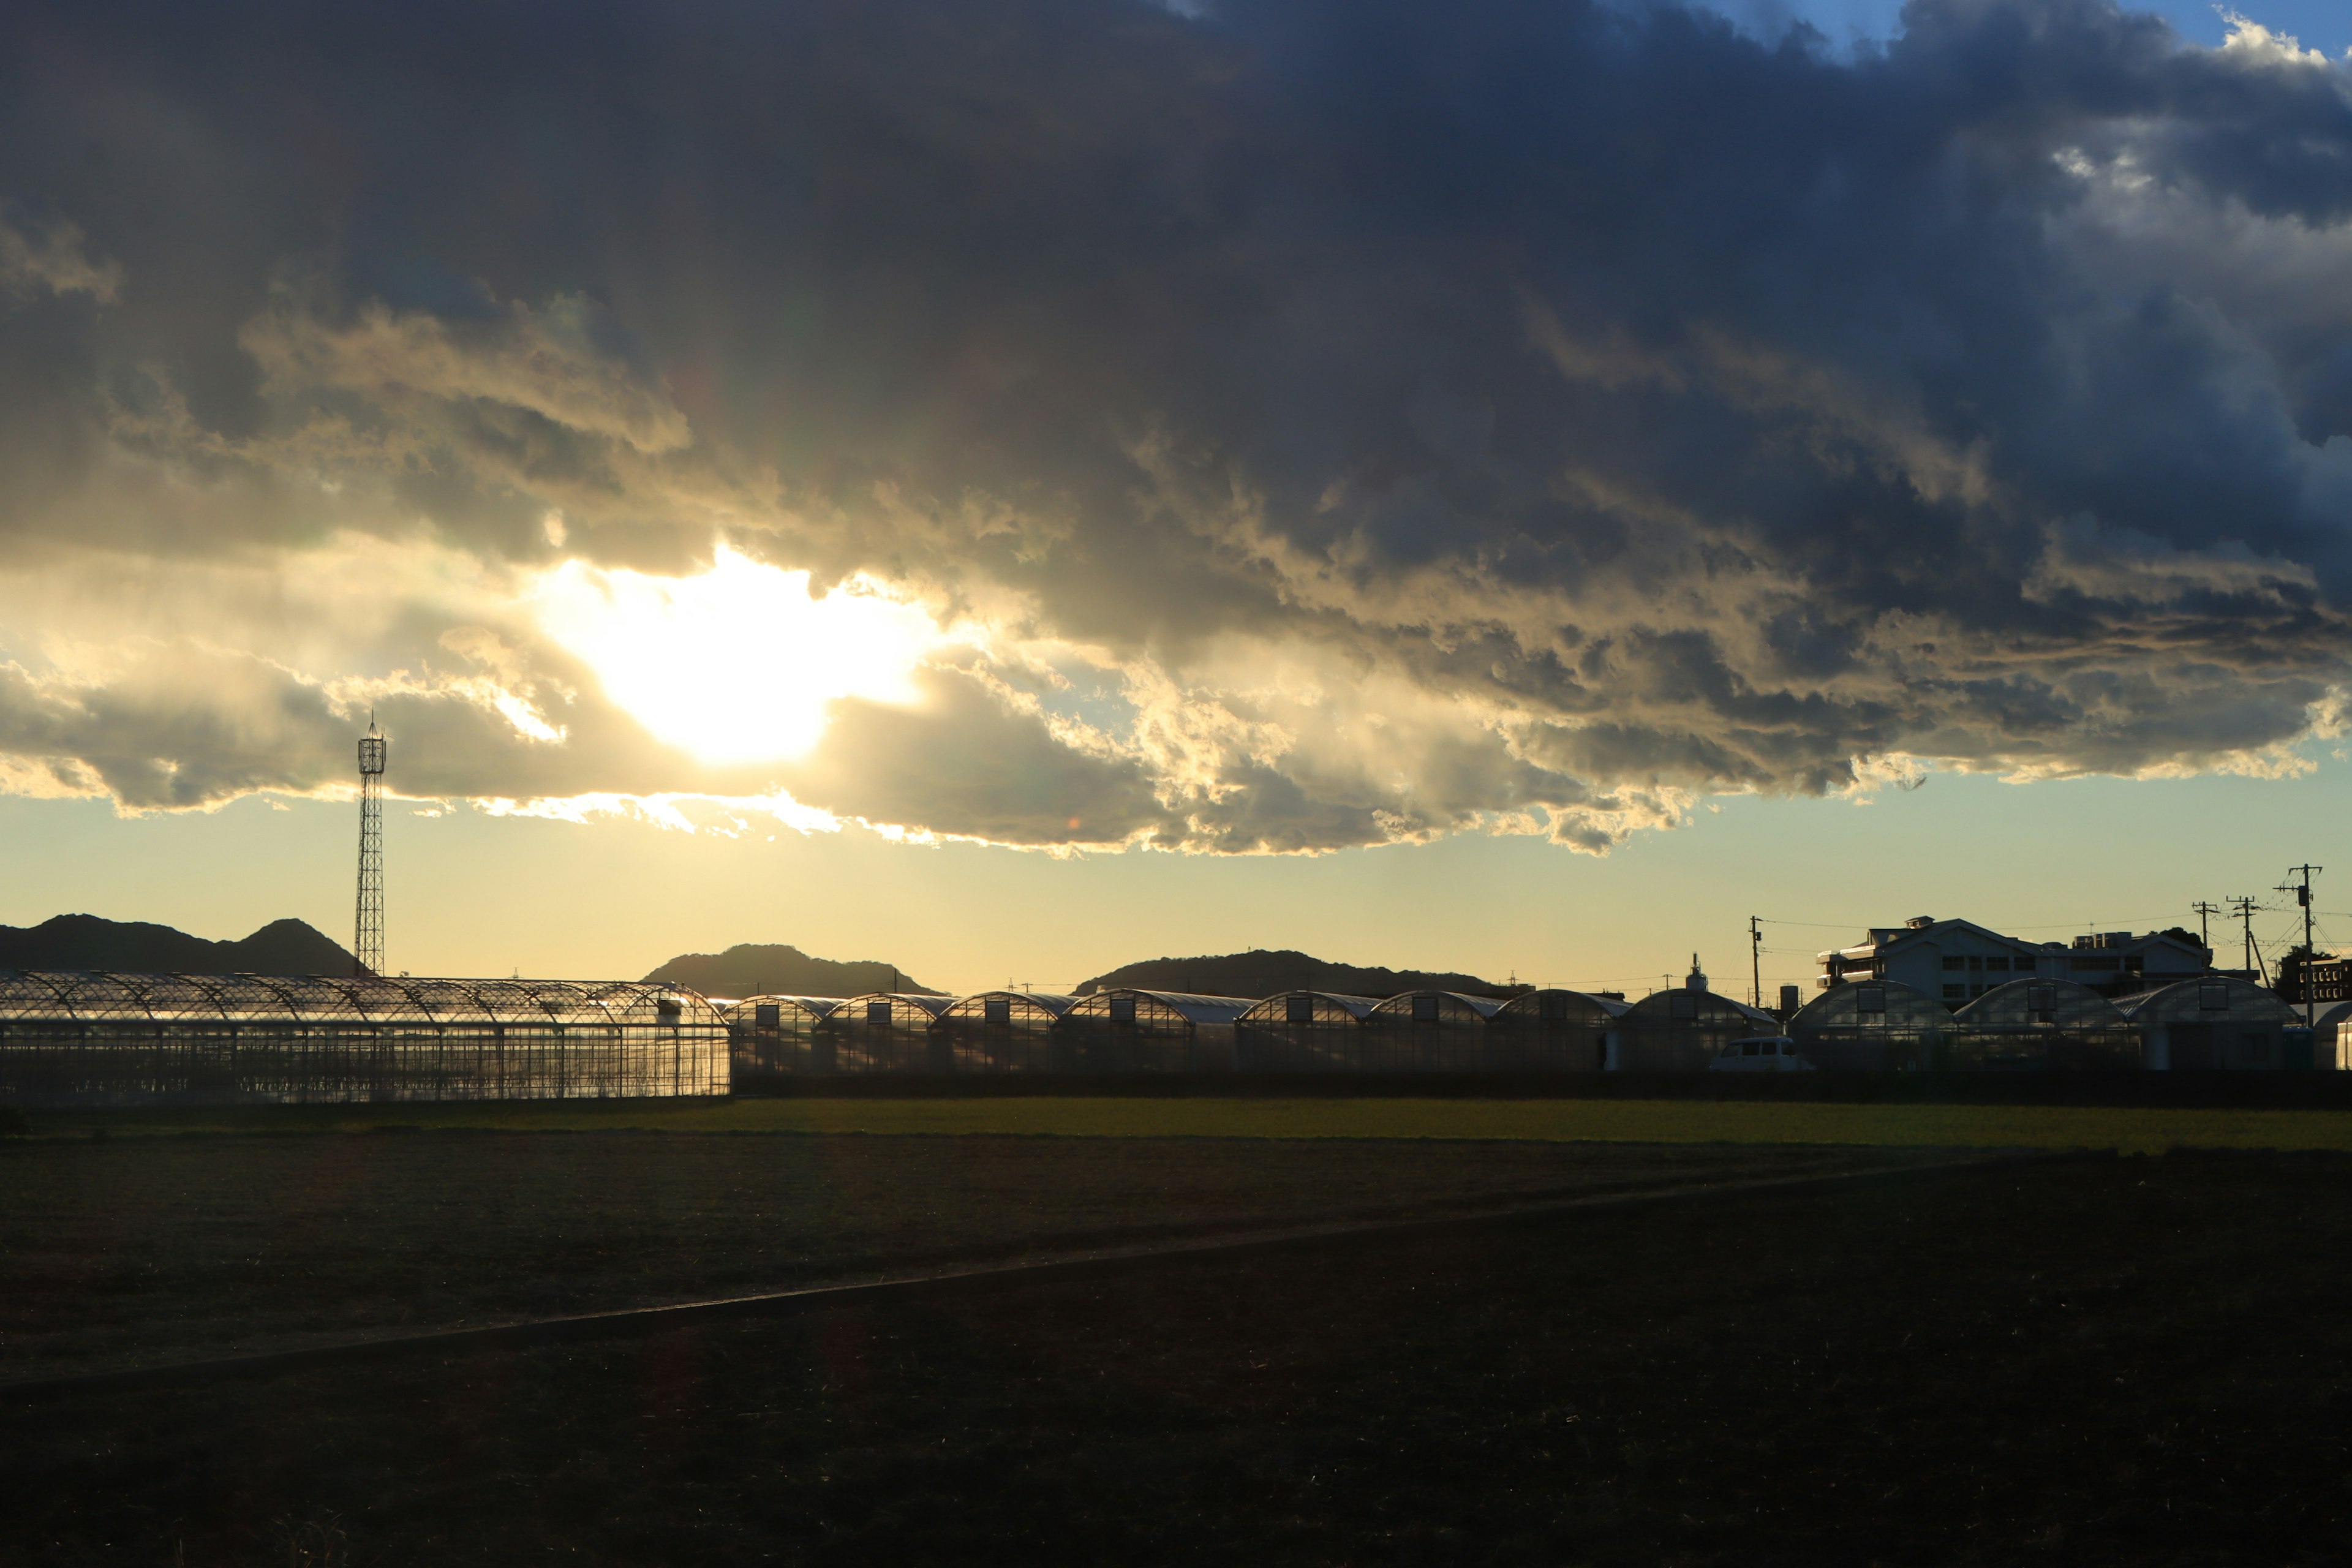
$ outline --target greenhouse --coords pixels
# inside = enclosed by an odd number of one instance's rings
[[[2140,1035],[2116,1002],[2068,979],[2013,979],[1958,1009],[1937,1065],[1957,1068],[2056,1068],[2132,1069],[2141,1066]]]
[[[1251,1005],[1246,999],[1117,988],[1076,999],[1063,1017],[1073,1070],[1085,1073],[1171,1072],[1221,1072],[1233,1070],[1235,1060],[1235,1022]]]
[[[1236,1068],[1252,1074],[1353,1071],[1358,1062],[1362,1022],[1377,1004],[1370,998],[1311,991],[1289,991],[1250,1004],[1235,1023]]]
[[[726,1095],[730,1085],[728,1030],[718,1010],[695,993],[659,984],[366,977],[350,979],[70,973],[0,973],[0,1095],[35,1104],[305,1102]]]
[[[2314,1066],[2322,1070],[2352,1070],[2352,1029],[2342,1026],[2352,1020],[2352,1001],[2343,1001],[2317,1009],[2312,1022],[2315,1056]]]
[[[1942,1003],[1898,981],[1858,980],[1833,986],[1810,1001],[1785,1026],[1803,1058],[1821,1069],[1871,1071],[1922,1069],[1936,1065],[1935,1052],[1953,1026],[1953,1016]]]
[[[2310,1066],[2310,1038],[2296,1010],[2269,990],[2235,977],[2213,975],[2184,981],[2123,1000],[2118,1005],[2141,1035],[2144,1066],[2154,1070],[2258,1070]],[[2290,1061],[2287,1051],[2290,1041],[2300,1049],[2300,1059]]]
[[[815,1028],[842,999],[763,994],[723,1007],[729,1029],[732,1068],[739,1074],[767,1072],[804,1073],[817,1070],[815,1054],[821,1046]]]
[[[1360,1031],[1357,1070],[1377,1072],[1475,1072],[1486,1070],[1488,1044],[1488,1021],[1502,1005],[1497,999],[1427,990],[1400,994],[1379,1003],[1365,1017]]]
[[[1067,1037],[1055,1027],[1076,999],[1066,995],[996,990],[959,999],[944,1011],[932,1027],[935,1058],[947,1070],[966,1073],[1067,1071]]]
[[[1493,1070],[1517,1072],[1599,1071],[1607,1068],[1620,1018],[1627,1009],[1624,1002],[1560,988],[1544,988],[1525,993],[1506,1002],[1488,1021],[1488,1065]]]
[[[1715,993],[1693,986],[1656,992],[1631,1005],[1619,1021],[1620,1048],[1614,1068],[1626,1071],[1687,1072],[1706,1070],[1725,1044],[1742,1037],[1778,1036],[1781,1026],[1769,1014]]]
[[[946,1044],[934,1037],[932,1026],[954,1000],[945,995],[899,993],[870,994],[845,1000],[831,1009],[812,1031],[812,1068],[815,1072],[848,1074],[915,1073],[946,1071]]]

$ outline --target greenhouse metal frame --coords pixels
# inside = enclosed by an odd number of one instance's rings
[[[816,1053],[825,1044],[817,1037],[817,1026],[845,999],[783,994],[761,994],[722,1006],[721,1011],[729,1027],[731,1064],[737,1073],[804,1074],[817,1070]]]
[[[1238,1016],[1235,1025],[1235,1065],[1239,1071],[1261,1073],[1339,1072],[1352,1070],[1359,1055],[1362,1021],[1378,1003],[1373,998],[1296,989],[1255,1001]]]
[[[2118,1006],[2141,1036],[2144,1066],[2155,1070],[2264,1070],[2294,1066],[2310,1068],[2310,1034],[2294,1008],[2272,992],[2238,977],[2210,975],[2180,982],[2119,1001]],[[2303,1059],[2290,1063],[2286,1054],[2291,1039],[2299,1047]]]
[[[1486,1069],[1492,1032],[1488,1023],[1502,1005],[1498,1000],[1448,992],[1423,990],[1398,994],[1377,1004],[1366,1016],[1359,1032],[1356,1070],[1382,1073],[1414,1072],[1479,1072]]]
[[[932,1026],[936,1044],[944,1043],[945,1070],[961,1073],[1046,1072],[1073,1070],[1071,1039],[1058,1026],[1076,1000],[1073,996],[1008,990],[986,992],[957,999]]]
[[[1863,978],[1832,987],[1804,1005],[1787,1023],[1786,1031],[1805,1060],[1821,1069],[1865,1071],[1916,1070],[1931,1068],[1954,1025],[1953,1013],[1940,1001],[1900,982]]]
[[[1957,1012],[1944,1047],[1937,1052],[1936,1066],[1958,1068],[2110,1070],[2142,1067],[2141,1032],[2115,1001],[2075,982],[2057,977],[2014,979],[1968,1003]]]
[[[845,999],[813,1027],[813,1054],[816,1071],[856,1075],[940,1072],[946,1070],[947,1042],[936,1036],[932,1027],[955,999],[950,996],[907,993],[874,994]]]
[[[1621,1070],[1678,1072],[1705,1071],[1725,1045],[1742,1037],[1780,1036],[1782,1026],[1771,1015],[1716,993],[1685,987],[1656,992],[1631,1005],[1619,1022],[1621,1046],[1617,1066]]]
[[[730,1081],[727,1025],[715,1007],[694,992],[659,984],[551,981],[0,972],[0,1094],[32,1104],[326,1102],[726,1095]]]
[[[1076,999],[1063,1017],[1070,1046],[1072,1069],[1085,1074],[1231,1072],[1235,1065],[1235,1022],[1252,1005],[1245,999],[1115,987]]]
[[[1490,1067],[1496,1071],[1541,1073],[1602,1071],[1609,1066],[1611,1047],[1617,1042],[1618,1022],[1628,1008],[1624,1002],[1564,988],[1546,987],[1526,992],[1504,1003],[1488,1021]]]

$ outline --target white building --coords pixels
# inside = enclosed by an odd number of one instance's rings
[[[2178,928],[2136,936],[2129,931],[2085,933],[2068,942],[2036,942],[2003,935],[1969,921],[1922,916],[1894,928],[1871,928],[1861,943],[1817,954],[1822,969],[1816,984],[1824,990],[1862,978],[1898,982],[1956,1008],[2015,978],[2065,978],[2110,996],[2131,994],[2211,973],[2211,952],[2194,935]]]

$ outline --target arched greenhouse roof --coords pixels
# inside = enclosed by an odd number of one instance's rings
[[[2126,1027],[2129,1019],[2114,1001],[2077,983],[2059,978],[2021,978],[2003,984],[1961,1007],[1955,1015],[1955,1024],[1963,1028],[2022,1028],[2043,1026],[2063,1029],[2107,1029]]]
[[[1425,998],[1433,1002],[1438,1021],[1465,1021],[1466,1016],[1481,1021],[1493,1017],[1502,1005],[1500,1000],[1450,992],[1423,990],[1398,994],[1377,1003],[1367,1016],[1366,1022],[1415,1021],[1417,1017],[1414,1003]],[[1416,1021],[1427,1022],[1433,1019],[1420,1016]],[[1430,1010],[1424,1005],[1419,1012],[1425,1014]]]
[[[1379,1004],[1372,998],[1316,991],[1296,990],[1280,993],[1252,1002],[1237,1020],[1255,1025],[1309,1021],[1328,1021],[1336,1016],[1361,1022]],[[1304,1020],[1292,1017],[1292,999],[1303,999],[1310,1017]]]
[[[1683,1027],[1753,1029],[1759,1033],[1778,1035],[1780,1024],[1769,1014],[1718,994],[1679,988],[1657,991],[1630,1005],[1622,1020],[1627,1028],[1667,1028]]]
[[[720,1026],[724,1021],[713,1004],[689,989],[659,984],[436,978],[149,974],[100,972],[0,972],[0,1024],[32,1021],[182,1024],[276,1022],[394,1024],[415,1026],[685,1025]]]
[[[1508,1023],[1526,1021],[1600,1023],[1617,1019],[1628,1010],[1628,1005],[1621,1000],[1601,997],[1571,989],[1546,987],[1526,992],[1504,1003],[1495,1015],[1496,1021]]]
[[[843,1000],[828,1012],[824,1021],[830,1026],[859,1027],[881,1023],[873,1015],[877,1007],[887,1007],[887,1026],[924,1028],[940,1017],[956,999],[945,995],[903,993],[870,993]]]
[[[2137,1024],[2209,1023],[2262,1023],[2284,1026],[2298,1025],[2303,1021],[2297,1011],[2270,990],[2233,976],[2210,975],[2185,980],[2123,1000],[2117,1005],[2125,1015]]]
[[[747,1022],[756,1018],[756,1008],[764,1005],[773,1005],[782,1013],[810,1023],[820,1021],[845,999],[770,994],[744,998],[721,1009],[731,1022]]]
[[[1231,1024],[1243,1016],[1253,1005],[1249,999],[1114,987],[1075,999],[1066,1016],[1075,1020],[1101,1021],[1111,1017],[1113,1000],[1130,997],[1138,1003],[1139,1016],[1149,1008],[1196,1026]]]
[[[1808,1002],[1788,1020],[1787,1031],[1794,1037],[1801,1029],[1868,1029],[1916,1030],[1948,1026],[1954,1020],[1952,1012],[1937,999],[1899,982],[1871,979],[1852,981],[1829,988]]]
[[[1001,990],[986,992],[958,998],[940,1015],[944,1022],[984,1022],[989,1002],[1002,1002],[1014,1017],[1057,1019],[1067,1012],[1076,999],[1067,994]]]

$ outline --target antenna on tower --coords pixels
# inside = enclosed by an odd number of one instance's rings
[[[380,975],[384,970],[384,927],[382,828],[382,782],[386,767],[388,742],[378,731],[372,710],[367,735],[358,742],[358,761],[362,784],[361,816],[354,953],[357,973],[362,976]]]

